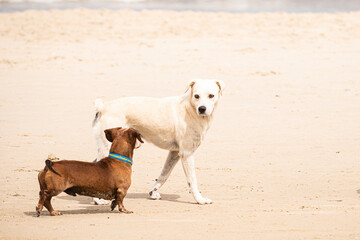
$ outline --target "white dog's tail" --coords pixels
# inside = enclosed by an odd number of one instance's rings
[[[104,108],[103,100],[99,98],[97,99],[96,99],[94,103],[95,111],[95,117],[93,121],[93,128],[97,122],[98,122],[101,117],[102,112]]]

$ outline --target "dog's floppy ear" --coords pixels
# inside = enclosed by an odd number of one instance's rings
[[[215,81],[219,88],[220,95],[222,95],[223,90],[224,92],[225,87],[225,83],[221,80],[215,80]]]
[[[188,84],[188,86],[185,92],[186,92],[194,86],[196,82],[195,80],[190,80]]]
[[[137,131],[137,140],[142,143],[144,143],[144,142],[141,137],[141,136]]]
[[[113,142],[113,129],[108,129],[104,130],[106,138],[109,142]]]
[[[135,149],[136,147],[136,149],[140,147],[143,142],[144,144],[144,142],[141,137],[140,133],[139,133],[135,130],[134,129],[134,134],[136,138]]]
[[[118,128],[113,128],[104,130],[106,138],[109,142],[113,142],[113,141],[116,136],[116,132],[122,128],[120,127]]]

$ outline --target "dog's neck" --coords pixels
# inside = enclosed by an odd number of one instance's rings
[[[110,152],[113,153],[124,156],[131,159],[133,158],[134,146],[133,146],[129,143],[125,141],[118,141],[114,140],[117,142],[113,142],[112,146],[111,144]]]

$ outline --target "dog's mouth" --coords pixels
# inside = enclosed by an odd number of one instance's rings
[[[204,113],[197,112],[199,116],[204,117],[205,117],[209,116],[210,115],[206,113],[208,112],[202,112]]]

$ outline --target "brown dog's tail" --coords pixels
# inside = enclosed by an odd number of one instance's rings
[[[55,173],[56,174],[60,176],[61,176],[58,172],[54,170],[52,166],[52,163],[48,158],[45,162],[46,165],[48,169]]]

